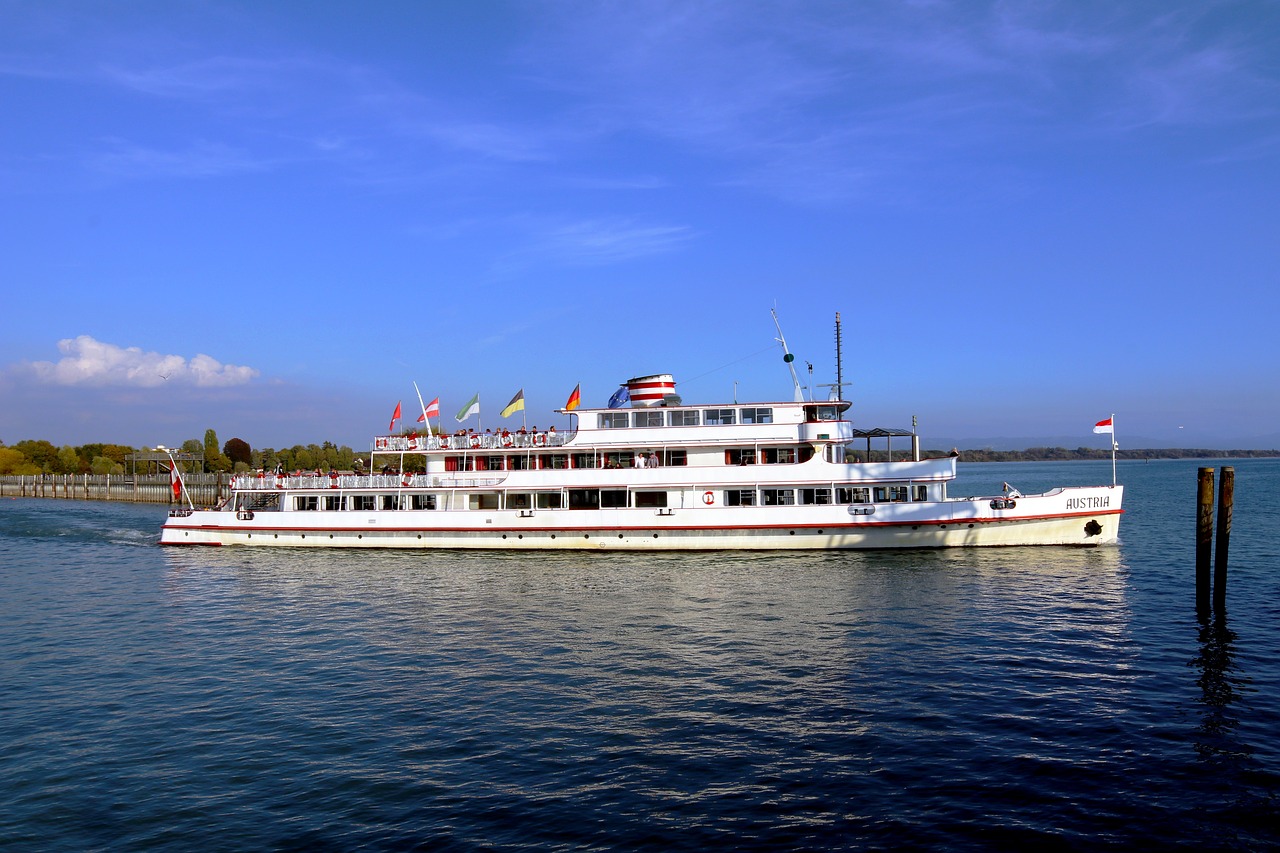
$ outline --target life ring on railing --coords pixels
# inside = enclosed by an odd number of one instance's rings
[[[702,498],[703,504],[710,505],[714,504],[715,499],[713,491],[708,490],[703,493]]]
[[[339,477],[336,470],[331,470],[329,476],[330,484],[330,488],[337,489],[339,486]]]
[[[478,434],[472,434],[470,437],[470,447],[473,449],[478,449],[481,445],[481,436]]]
[[[546,442],[546,437],[545,433],[535,433],[533,438],[533,442],[535,446],[545,446]]]
[[[439,449],[450,449],[450,440],[448,435],[438,435],[439,445]]]
[[[402,487],[407,488],[411,486],[414,475],[410,472],[406,472],[403,476],[402,481]]]
[[[510,433],[504,430],[501,437],[502,445],[505,448],[509,448],[513,446],[513,439]]]

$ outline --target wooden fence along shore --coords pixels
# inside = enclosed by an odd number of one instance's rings
[[[155,503],[163,504],[178,503],[174,500],[168,472],[158,475],[14,475],[0,476],[0,497],[25,497]],[[229,474],[184,474],[183,478],[187,491],[196,505],[214,506],[229,494]]]

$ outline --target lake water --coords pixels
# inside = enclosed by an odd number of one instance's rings
[[[165,509],[145,505],[2,499],[0,511],[0,850],[633,849],[643,850],[1041,847],[1254,850],[1280,846],[1280,460],[1235,460],[1236,499],[1226,620],[1198,620],[1193,602],[1196,471],[1199,461],[1121,462],[1127,509],[1119,547],[1096,549],[1021,548],[913,553],[621,555],[162,549],[155,544]],[[1006,479],[1026,493],[1054,485],[1111,482],[1110,462],[964,465],[954,494],[995,492]]]

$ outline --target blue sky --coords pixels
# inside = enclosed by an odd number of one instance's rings
[[[548,424],[578,382],[586,405],[600,405],[629,376],[670,371],[688,403],[789,399],[789,382],[769,310],[775,307],[798,364],[813,362],[815,384],[834,382],[834,315],[842,312],[846,393],[859,426],[907,426],[916,415],[926,442],[1006,439],[1100,446],[1090,426],[1114,411],[1121,445],[1274,446],[1280,443],[1280,295],[1280,5],[1274,2],[442,2],[430,3],[0,2],[0,442],[176,444],[212,429],[262,447],[331,440],[364,449],[401,399],[414,410],[414,381],[450,415],[479,391],[484,425],[523,387],[529,423]]]

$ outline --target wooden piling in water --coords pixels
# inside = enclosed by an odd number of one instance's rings
[[[1197,520],[1196,537],[1196,604],[1198,612],[1203,613],[1209,611],[1210,599],[1210,558],[1213,540],[1213,507],[1214,473],[1212,468],[1200,467],[1198,473]]]
[[[1232,521],[1234,494],[1234,467],[1226,465],[1220,469],[1217,528],[1214,567],[1213,607],[1220,616],[1225,614],[1225,604],[1227,571],[1229,544]]]

